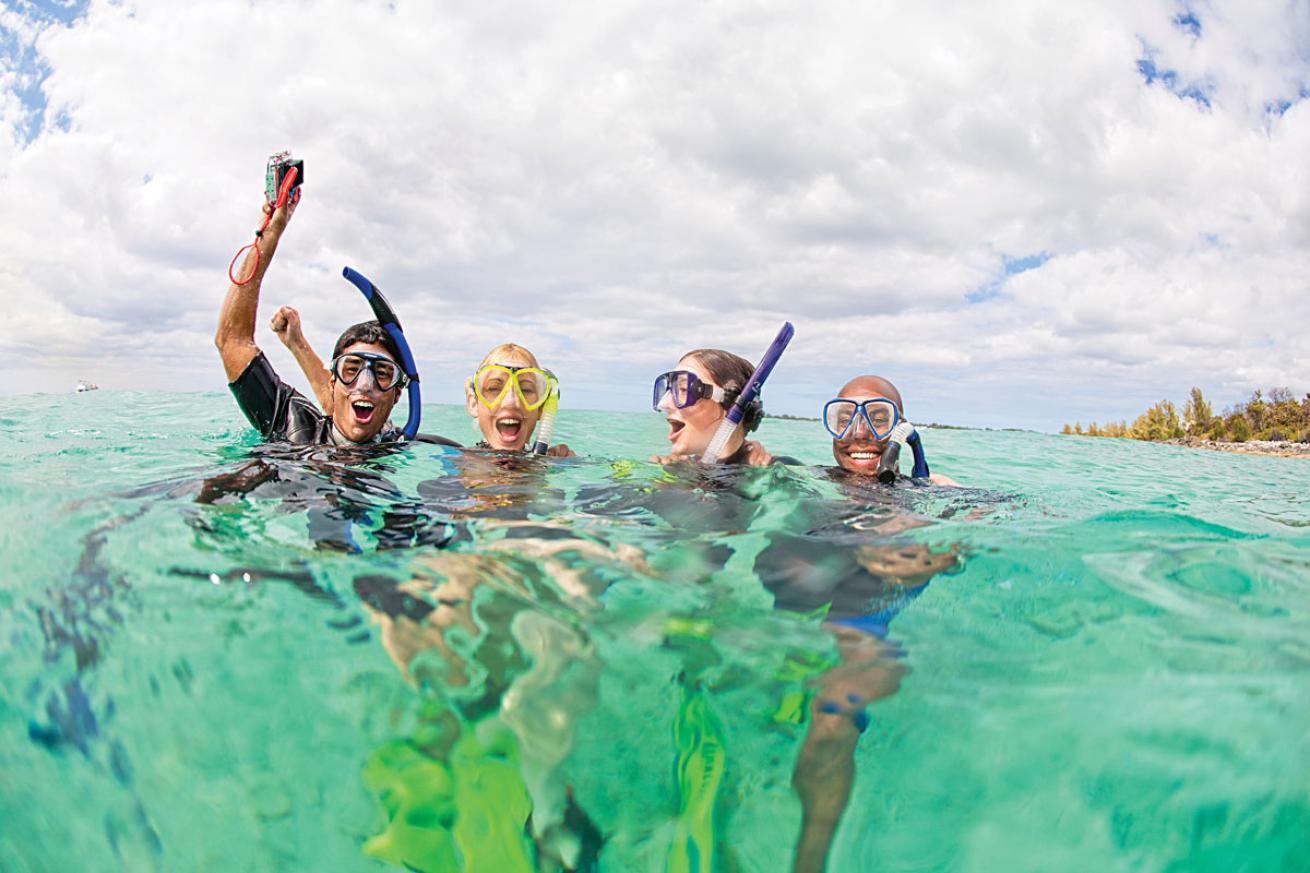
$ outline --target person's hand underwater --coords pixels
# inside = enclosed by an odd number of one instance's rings
[[[957,569],[963,565],[959,547],[954,545],[944,551],[934,551],[924,544],[902,544],[898,545],[864,546],[857,549],[855,555],[859,563],[870,573],[901,585],[916,586],[926,582],[939,572]]]
[[[762,443],[748,439],[744,444],[745,451],[744,462],[749,465],[754,466],[767,466],[774,463],[774,458],[765,448]]]

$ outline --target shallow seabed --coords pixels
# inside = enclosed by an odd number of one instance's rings
[[[830,851],[830,871],[1287,871],[1310,866],[1310,460],[1239,456],[1115,440],[960,430],[925,431],[931,463],[969,488],[859,488],[811,468],[734,472],[665,471],[643,460],[664,441],[658,416],[563,411],[557,431],[583,458],[526,462],[439,452],[429,445],[382,457],[277,454],[260,449],[228,394],[97,393],[5,398],[0,433],[0,871],[532,869],[574,859],[607,870],[786,870],[803,820],[792,772],[834,670],[876,698],[854,752],[855,784]],[[846,664],[818,611],[829,600],[901,609],[859,665]],[[772,450],[822,466],[828,446],[818,423],[768,420],[760,435]],[[473,441],[463,410],[431,406],[423,429]]]

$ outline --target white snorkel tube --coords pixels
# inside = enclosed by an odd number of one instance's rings
[[[558,409],[558,402],[560,395],[559,381],[551,371],[543,369],[549,377],[548,396],[543,406],[537,430],[536,439],[531,452],[542,456],[547,452],[552,436]]]
[[[742,421],[749,405],[758,395],[765,381],[794,335],[794,326],[789,322],[785,322],[731,408],[729,409],[701,459],[706,464],[717,464],[724,448]]]

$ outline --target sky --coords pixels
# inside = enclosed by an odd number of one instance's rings
[[[222,391],[225,379],[212,339],[233,253],[254,238],[267,155],[288,148],[305,161],[304,195],[263,285],[258,342],[288,382],[306,385],[266,324],[280,304],[299,308],[310,340],[326,355],[339,331],[370,313],[340,272],[348,264],[373,279],[396,307],[418,359],[426,401],[460,402],[463,380],[495,343],[520,342],[560,376],[564,407],[648,410],[651,380],[693,347],[721,347],[756,361],[785,319],[797,334],[763,393],[769,412],[813,416],[850,376],[873,371],[896,382],[913,421],[1057,431],[1064,422],[1130,419],[1163,397],[1180,404],[1194,384],[1220,409],[1270,386],[1310,392],[1310,0],[1208,4],[1122,0],[1077,4],[999,0],[990,3],[760,2],[718,0],[536,4],[336,0],[209,2],[4,0],[0,40],[0,394],[68,391],[82,378],[111,389]]]

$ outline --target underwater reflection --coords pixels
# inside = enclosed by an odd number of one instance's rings
[[[427,605],[389,610],[373,597],[385,647],[406,678],[433,700],[421,735],[388,748],[386,760],[424,755],[443,789],[424,802],[452,813],[426,831],[405,823],[419,808],[388,808],[389,828],[369,843],[370,854],[417,869],[443,869],[452,862],[473,870],[496,848],[467,842],[475,832],[499,834],[497,846],[517,846],[511,858],[496,854],[497,863],[524,870],[551,864],[588,869],[606,843],[604,800],[575,796],[562,773],[567,762],[578,768],[606,749],[573,750],[573,726],[589,710],[617,705],[597,698],[598,675],[608,668],[598,657],[594,639],[632,631],[632,617],[609,610],[613,586],[689,584],[711,589],[765,501],[758,474],[678,475],[657,480],[583,487],[575,502],[591,516],[620,518],[625,535],[633,518],[644,520],[641,539],[617,544],[548,522],[511,522],[476,554],[449,551],[425,557],[423,570],[395,588]],[[904,652],[887,638],[889,622],[939,573],[960,571],[963,551],[892,540],[892,536],[931,523],[885,500],[878,506],[822,497],[802,480],[795,481],[789,530],[769,529],[753,564],[756,581],[796,622],[817,622],[831,640],[826,652],[799,645],[771,674],[732,678],[772,688],[778,702],[769,730],[789,725],[799,733],[792,783],[802,807],[802,828],[795,841],[795,870],[822,869],[854,779],[854,747],[868,723],[867,707],[895,692],[904,671]],[[665,612],[653,645],[680,658],[678,703],[671,719],[677,798],[666,868],[692,870],[726,851],[716,838],[720,785],[741,762],[730,761],[718,703],[725,660],[747,666],[751,657],[734,653],[742,623],[740,604],[722,600],[697,613]],[[423,484],[430,504],[438,493],[447,508],[515,515],[530,505],[560,514],[557,498],[543,501],[534,468],[479,460],[477,473]],[[495,804],[461,794],[462,786],[495,759],[503,798]],[[375,759],[367,772],[376,791],[398,775]],[[668,552],[677,551],[677,579],[663,572]],[[688,573],[687,550],[699,553]]]
[[[595,706],[601,665],[587,627],[601,607],[599,597],[615,580],[646,569],[635,547],[613,547],[547,525],[506,523],[503,537],[487,544],[481,553],[437,552],[418,560],[413,578],[398,582],[374,576],[356,578],[355,587],[381,629],[381,642],[403,676],[424,696],[417,727],[410,736],[390,742],[370,755],[363,776],[384,807],[387,826],[365,844],[366,854],[414,870],[494,869],[498,870],[593,869],[604,841],[599,830],[575,799],[559,768],[572,752],[575,720]]]
[[[726,791],[765,764],[742,753],[741,731],[785,737],[791,786],[801,808],[799,830],[789,837],[795,870],[822,869],[855,780],[854,748],[869,722],[868,708],[898,690],[907,655],[889,636],[890,622],[940,574],[958,572],[966,556],[959,547],[928,545],[921,534],[933,524],[901,493],[786,469],[610,468],[609,480],[569,489],[555,485],[557,460],[466,452],[444,458],[445,475],[422,480],[410,493],[392,483],[385,453],[318,451],[264,452],[209,476],[140,490],[143,498],[181,505],[204,553],[223,556],[231,567],[173,566],[174,577],[288,586],[334,611],[327,624],[356,646],[377,639],[414,696],[416,717],[405,733],[361,754],[363,783],[376,798],[382,822],[362,846],[367,856],[413,870],[569,870],[621,865],[636,837],[617,800],[588,786],[583,774],[612,767],[604,759],[627,754],[622,745],[577,744],[580,723],[628,719],[629,700],[602,693],[603,676],[620,669],[632,682],[625,695],[654,699],[674,684],[662,721],[672,785],[634,768],[632,791],[665,799],[669,824],[649,833],[673,871],[733,865],[736,849],[724,835],[739,814]],[[74,687],[33,733],[35,742],[86,744],[95,736],[96,714]],[[49,640],[93,664],[96,644],[70,631],[77,620],[48,621]],[[316,554],[364,553],[346,589],[327,581]],[[113,579],[97,545],[90,537],[84,575],[89,598]],[[291,515],[306,519],[303,552],[265,530],[273,519]],[[731,701],[746,691],[769,701],[766,718],[743,719]]]
[[[342,448],[261,446],[260,456],[239,465],[233,470],[208,477],[194,486],[196,505],[224,506],[251,499],[277,502],[276,514],[305,513],[309,538],[315,549],[350,552],[365,552],[365,542],[377,550],[423,547],[445,548],[468,537],[458,526],[428,511],[423,502],[407,496],[386,479],[387,467],[378,461],[397,450],[387,446]],[[219,546],[259,535],[259,513],[233,516],[211,513],[189,513],[188,522]],[[238,532],[226,530],[225,524],[237,524]]]
[[[523,453],[482,450],[468,450],[449,458],[449,475],[420,482],[416,489],[427,509],[452,518],[478,517],[505,520],[518,520],[555,514],[565,505],[564,491],[548,485],[547,471],[561,461]]]

